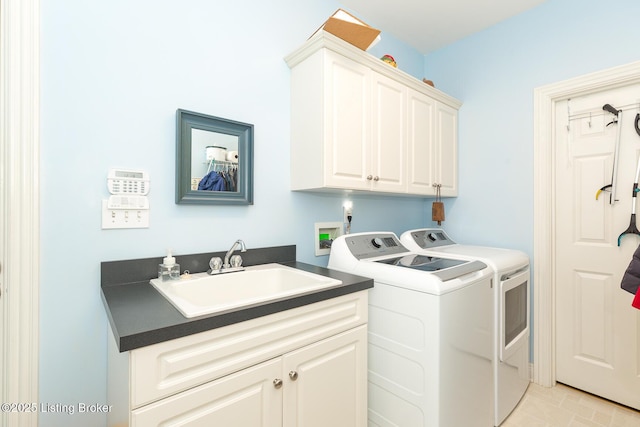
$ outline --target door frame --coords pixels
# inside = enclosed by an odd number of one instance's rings
[[[0,164],[2,172],[0,179],[0,242],[2,246],[0,280],[2,291],[0,302],[3,306],[1,359],[3,383],[0,393],[3,402],[37,404],[39,395],[38,383],[39,329],[40,204],[39,185],[40,100],[40,0],[0,0]],[[29,414],[3,411],[0,415],[0,424],[24,427],[38,425],[38,410]]]
[[[567,99],[609,89],[640,83],[640,61],[585,75],[534,89],[534,245],[533,296],[534,305],[533,322],[533,381],[543,386],[550,387],[556,384],[555,345],[555,292],[556,288],[555,277],[556,262],[555,255],[555,174],[554,163],[556,146],[555,131],[556,104]]]

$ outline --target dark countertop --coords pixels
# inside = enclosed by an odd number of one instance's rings
[[[263,316],[363,290],[373,288],[373,280],[367,278],[295,261],[285,260],[291,257],[291,247],[266,248],[271,251],[276,250],[278,256],[265,255],[260,249],[253,250],[246,265],[253,265],[271,262],[275,262],[298,269],[341,280],[343,285],[329,289],[280,301],[272,302],[257,306],[224,313],[190,318],[185,317],[150,284],[149,280],[156,277],[156,273],[149,274],[149,268],[157,270],[158,258],[139,260],[106,262],[102,264],[102,275],[101,294],[117,346],[123,352]],[[219,256],[219,254],[201,254],[193,256],[175,257],[181,265],[181,272],[187,266],[191,273],[199,272],[204,259],[208,260],[211,255]],[[295,258],[295,246],[292,254]]]

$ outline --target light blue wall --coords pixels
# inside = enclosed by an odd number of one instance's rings
[[[463,101],[460,112],[459,141],[459,174],[460,190],[458,199],[445,201],[447,210],[447,231],[460,241],[522,249],[532,255],[533,249],[533,89],[538,87],[592,72],[639,60],[640,24],[640,1],[624,0],[609,4],[593,0],[550,0],[538,7],[426,56],[424,74],[434,81],[437,87]]]
[[[296,243],[299,260],[326,266],[327,257],[315,258],[312,246],[313,222],[341,221],[343,197],[290,192],[289,186],[289,69],[282,58],[303,43],[340,4],[318,0],[301,2],[293,0],[221,2],[206,0],[166,1],[149,0],[96,2],[77,0],[42,0],[41,184],[42,234],[40,309],[40,402],[53,404],[106,403],[107,321],[99,294],[100,261],[160,256],[170,247],[178,254],[225,250],[239,237],[252,248]],[[181,108],[255,124],[255,205],[239,207],[175,205],[174,196],[175,109]],[[107,198],[106,175],[109,167],[142,168],[151,175],[150,229],[101,231],[101,201]],[[424,202],[419,199],[354,197],[354,232],[374,229],[399,231],[424,225]],[[376,57],[392,52],[404,70],[421,79],[424,59],[421,54],[385,35],[372,52]],[[105,426],[105,415],[46,413],[40,415],[40,426]]]
[[[459,198],[445,200],[447,215],[446,230],[461,243],[471,243],[520,249],[528,253],[535,269],[533,254],[534,199],[533,190],[533,92],[534,88],[639,60],[640,26],[637,21],[640,11],[640,3],[635,0],[624,0],[609,4],[591,0],[550,0],[538,7],[426,56],[424,73],[442,90],[463,101],[459,117]]]

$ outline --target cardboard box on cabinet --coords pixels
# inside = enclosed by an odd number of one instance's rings
[[[377,43],[380,39],[380,30],[373,28],[354,16],[350,14],[342,9],[338,9],[318,30],[313,33],[314,35],[319,31],[323,30],[328,32],[365,51]]]

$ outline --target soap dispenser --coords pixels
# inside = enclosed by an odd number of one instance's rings
[[[172,255],[170,250],[167,255],[163,260],[163,263],[158,265],[158,278],[162,281],[175,280],[180,278],[180,266],[175,261],[175,259]]]

